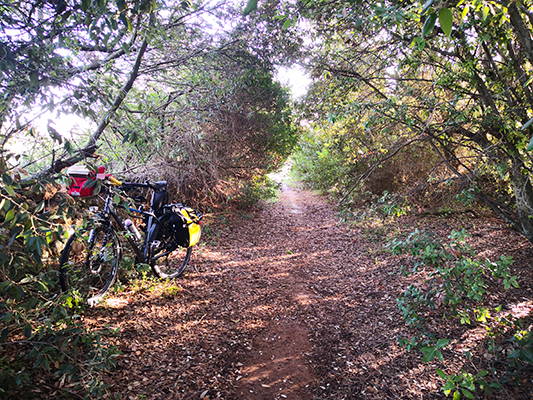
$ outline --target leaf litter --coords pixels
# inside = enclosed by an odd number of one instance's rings
[[[440,389],[445,382],[436,373],[438,368],[451,372],[487,368],[491,361],[484,357],[481,344],[486,338],[474,329],[453,329],[437,315],[430,316],[433,330],[446,334],[459,347],[464,342],[473,356],[470,360],[422,362],[423,353],[417,350],[407,351],[398,345],[398,337],[411,335],[396,305],[396,299],[415,278],[400,275],[401,260],[383,249],[391,237],[417,229],[427,229],[445,238],[451,230],[465,227],[473,236],[470,245],[484,257],[496,259],[502,254],[514,257],[513,273],[519,275],[520,289],[490,292],[491,302],[511,305],[532,304],[531,245],[516,233],[503,227],[494,228],[495,221],[482,218],[471,220],[425,216],[402,217],[390,221],[376,220],[349,224],[340,222],[336,211],[324,198],[307,191],[285,187],[279,201],[245,216],[236,213],[219,235],[194,249],[190,265],[183,277],[172,283],[173,290],[165,290],[165,282],[157,284],[158,290],[132,290],[111,295],[106,305],[92,310],[83,317],[88,325],[120,328],[118,367],[105,377],[109,399],[332,399],[429,399],[446,397]],[[531,379],[525,378],[520,386],[506,385],[498,392],[485,398],[529,399],[533,389]],[[526,313],[531,320],[531,306]]]

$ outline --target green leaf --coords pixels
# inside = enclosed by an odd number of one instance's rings
[[[102,184],[100,180],[96,180],[95,183],[93,191],[93,195],[96,195],[100,193],[102,186]]]
[[[32,328],[31,324],[28,323],[24,328],[24,334],[26,338],[30,338],[32,332]]]
[[[5,186],[4,188],[7,193],[12,197],[15,197],[15,192],[12,186]],[[9,203],[9,206],[11,206],[11,203]]]
[[[12,185],[13,181],[10,175],[8,174],[3,174],[2,176],[2,180],[5,185],[8,186]]]
[[[40,292],[49,292],[48,286],[43,283],[44,282],[37,281],[36,280],[35,285]]]
[[[464,20],[469,11],[469,7],[467,4],[463,10],[461,15],[461,19]]]
[[[14,209],[10,209],[6,214],[4,222],[6,223],[13,219],[15,215],[15,211]]]
[[[443,379],[447,379],[447,376],[445,372],[441,369],[437,369],[437,374]]]
[[[82,0],[81,5],[83,11],[86,12],[89,8],[90,4],[90,0]]]
[[[35,213],[40,213],[44,208],[45,203],[44,200],[42,201],[37,205],[35,209]]]
[[[461,390],[465,397],[467,397],[469,399],[475,399],[474,395],[468,390],[463,388],[461,388]]]
[[[501,385],[499,383],[495,382],[492,382],[488,385],[492,388],[497,389],[495,390],[499,390],[501,389]]]
[[[9,242],[8,241],[8,246],[11,246],[14,242],[18,236],[19,236],[23,229],[23,228],[19,226],[11,231],[12,235],[12,236]]]
[[[252,12],[257,9],[258,0],[248,0],[248,2],[243,12],[243,15],[246,16],[250,14]]]
[[[62,141],[62,138],[58,131],[49,124],[47,128],[48,130],[48,132],[53,140],[58,141],[61,145]]]
[[[423,8],[420,15],[422,16],[423,15],[428,11],[432,4],[433,4],[434,0],[427,0],[423,7]]]
[[[283,27],[284,30],[288,29],[293,23],[294,22],[290,19],[287,19],[284,24]]]
[[[526,150],[528,151],[532,151],[533,149],[533,135],[528,145]]]
[[[59,14],[63,13],[66,9],[66,5],[65,0],[57,0],[55,10],[57,14]]]
[[[448,339],[441,339],[437,341],[436,348],[441,349],[445,347],[449,344],[450,340]]]
[[[424,353],[424,356],[422,360],[424,362],[429,362],[433,360],[435,358],[437,350],[433,347],[424,347],[420,350]]]
[[[521,130],[524,130],[528,128],[533,122],[533,118],[532,118],[523,125],[522,124]]]
[[[461,395],[459,391],[455,391],[453,395],[453,400],[459,400],[461,399]]]
[[[119,19],[123,24],[127,27],[128,31],[132,32],[132,27],[130,19],[128,18],[124,12],[120,14]]]
[[[65,152],[66,150],[68,154],[71,155],[73,154],[73,150],[71,142],[67,140],[65,140],[64,146]]]
[[[437,18],[437,14],[433,13],[428,16],[428,17],[425,22],[422,31],[422,37],[423,37],[432,32],[433,29]]]
[[[116,204],[120,204],[120,199],[119,195],[115,194],[113,198],[114,203]]]
[[[439,21],[441,28],[446,36],[450,38],[451,34],[453,23],[453,15],[451,11],[447,8],[443,8],[439,10],[438,18],[439,16]]]
[[[96,179],[88,178],[84,183],[82,186],[82,189],[94,187],[96,184]]]

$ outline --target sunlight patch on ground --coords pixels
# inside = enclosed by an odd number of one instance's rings
[[[522,318],[526,317],[532,313],[533,309],[533,302],[531,301],[526,301],[528,302],[524,302],[513,305],[512,309],[511,310],[511,314],[516,318]]]
[[[456,351],[464,353],[471,351],[474,348],[487,336],[487,331],[486,327],[480,327],[469,330],[463,334],[459,343],[456,347]]]
[[[129,300],[122,298],[109,298],[105,300],[105,306],[112,308],[122,308],[129,304]]]
[[[307,294],[303,293],[300,293],[294,296],[294,300],[303,306],[315,303]]]

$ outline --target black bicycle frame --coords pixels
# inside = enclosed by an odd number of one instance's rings
[[[129,210],[140,214],[143,216],[147,216],[146,231],[142,248],[141,249],[129,234],[125,236],[141,263],[147,263],[149,258],[148,245],[148,237],[155,224],[159,223],[159,220],[153,212],[147,212],[129,207]],[[112,197],[112,191],[107,187],[107,196],[105,202],[104,208],[102,213],[96,213],[94,218],[108,221],[110,225],[111,223],[109,216],[113,216],[112,217],[118,226],[121,232],[127,232],[122,219],[114,207]]]

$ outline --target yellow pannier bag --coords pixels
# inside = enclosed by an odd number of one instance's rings
[[[195,210],[189,207],[185,207],[179,212],[182,214],[189,233],[189,243],[187,247],[190,247],[196,245],[200,239],[201,235],[201,224],[202,214]]]
[[[190,207],[180,204],[174,204],[172,207],[172,215],[170,220],[173,228],[175,240],[180,246],[189,247],[196,245],[199,241],[201,236],[201,221],[203,216],[202,213]]]

